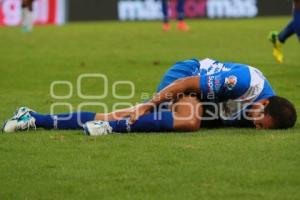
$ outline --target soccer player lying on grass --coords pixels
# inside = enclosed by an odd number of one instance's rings
[[[300,42],[300,0],[294,0],[294,4],[293,18],[285,28],[279,33],[276,31],[272,31],[269,36],[269,40],[272,42],[273,46],[273,55],[276,61],[280,63],[284,62],[283,61],[283,55],[281,47],[289,37],[290,37],[296,33],[298,37],[298,38]]]
[[[14,116],[4,124],[3,128],[4,132],[12,132],[24,130],[31,128],[60,129],[84,129],[85,133],[89,135],[104,135],[115,132],[119,133],[128,132],[157,132],[180,131],[196,131],[203,127],[223,127],[227,126],[236,127],[253,127],[259,129],[285,129],[293,127],[297,117],[295,108],[289,101],[281,97],[276,96],[269,83],[259,70],[244,64],[232,63],[223,63],[210,59],[205,59],[200,61],[193,59],[188,61],[179,62],[174,65],[167,71],[158,87],[156,95],[148,101],[131,108],[121,110],[111,113],[95,113],[85,112],[54,115],[43,115],[24,107],[17,110]],[[168,111],[165,105],[166,103],[170,104]]]

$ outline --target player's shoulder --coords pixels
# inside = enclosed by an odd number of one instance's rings
[[[242,68],[247,69],[250,67],[248,66],[250,65],[241,63],[233,62],[224,62],[223,65],[228,68],[235,69],[233,68],[237,69],[235,68]]]
[[[215,60],[210,58],[205,58],[198,61],[199,62],[201,66],[210,66],[218,61]]]

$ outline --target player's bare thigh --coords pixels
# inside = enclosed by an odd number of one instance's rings
[[[201,125],[201,118],[203,114],[203,109],[202,105],[199,100],[195,97],[189,96],[184,96],[171,106],[174,118],[174,127],[176,131],[195,131],[199,129]]]
[[[185,97],[180,98],[177,102],[171,105],[170,109],[172,110],[174,118],[174,129],[177,131],[195,131],[199,129],[201,125],[201,118],[203,113],[203,109],[201,104],[197,98],[195,97],[187,96],[183,96]],[[128,117],[129,115],[135,107],[119,110],[115,112],[109,113],[97,113],[95,119],[96,120],[108,121],[113,120],[119,120],[125,117]]]

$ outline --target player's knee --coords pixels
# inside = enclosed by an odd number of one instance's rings
[[[200,127],[200,120],[194,119],[196,120],[190,120],[187,124],[186,131],[197,131]]]
[[[199,129],[201,124],[202,110],[202,106],[201,104],[196,97],[186,96],[182,98],[173,106],[175,115],[175,129],[179,131],[186,131],[190,132],[191,131],[195,131]]]
[[[190,120],[175,120],[174,126],[177,131],[183,131],[190,132],[197,131],[200,127],[201,122],[200,121],[199,119],[192,119]]]
[[[198,108],[200,106],[198,106],[200,102],[199,101],[196,97],[186,96],[184,96],[175,103],[172,107],[173,111],[174,111],[181,114],[179,115],[191,115],[195,114],[195,112]]]

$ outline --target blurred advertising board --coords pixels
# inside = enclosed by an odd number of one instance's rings
[[[35,24],[52,24],[61,25],[65,23],[66,21],[66,1],[64,0],[35,0],[33,6]],[[0,25],[12,26],[16,26],[20,24],[22,19],[22,15],[21,0],[0,0],[1,1],[0,6]]]
[[[185,13],[187,18],[199,18],[203,17],[212,18],[252,18],[258,16],[265,16],[288,15],[291,13],[292,7],[292,0],[186,0],[185,7]],[[162,19],[161,6],[161,0],[118,0],[118,14],[119,20],[125,21],[126,20],[149,20]],[[176,4],[177,0],[169,0],[169,10],[170,18],[176,18]]]
[[[287,15],[291,15],[292,11],[293,4],[293,0],[258,0],[259,16],[274,16]]]
[[[216,18],[249,18],[257,16],[258,12],[257,0],[186,0],[185,7],[185,14],[187,18],[197,18],[201,17]],[[147,20],[162,19],[161,4],[161,0],[119,0],[118,5],[118,14],[120,20]],[[169,10],[170,18],[176,18],[176,6],[177,0],[169,0]]]
[[[69,0],[68,3],[68,19],[71,21],[83,21],[102,20],[117,20],[118,18],[117,8],[118,0]]]
[[[162,9],[161,0],[68,0],[68,20],[73,21],[109,20],[133,21],[136,20],[162,20]],[[267,16],[290,15],[291,13],[293,0],[185,0],[185,14],[187,18],[208,18],[212,19],[227,18],[252,18],[258,16]],[[169,0],[169,10],[170,18],[176,18],[176,6],[177,0]]]
[[[65,20],[72,21],[114,20],[128,21],[141,20],[162,20],[162,9],[161,0],[35,0],[34,5],[34,15],[36,24],[63,24],[67,21]],[[290,15],[292,8],[293,0],[185,0],[185,14],[187,18],[208,18],[212,19],[229,18],[252,18],[258,16],[267,16]],[[2,25],[15,26],[20,24],[22,16],[21,7],[21,0],[0,0],[0,26]],[[177,0],[169,0],[169,14],[171,19],[177,18],[176,8]]]

